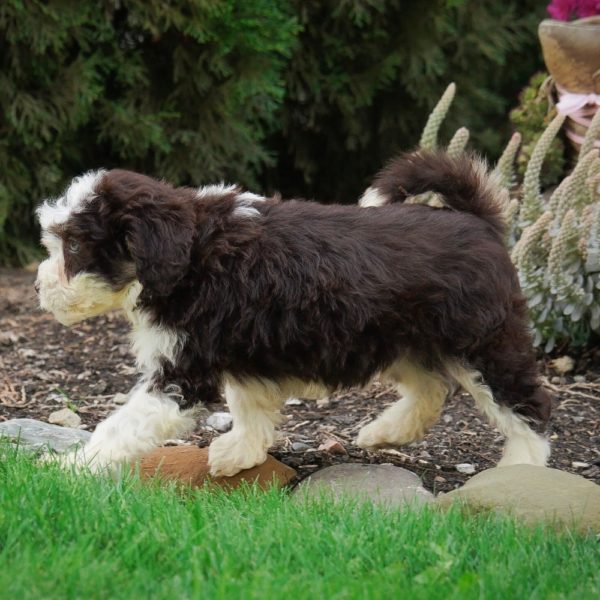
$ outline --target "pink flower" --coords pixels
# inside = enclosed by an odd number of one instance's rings
[[[548,5],[547,10],[551,17],[558,20],[566,21],[572,18],[582,18],[596,15],[600,15],[600,0],[554,0]]]
[[[553,0],[547,7],[548,12],[553,19],[564,21],[569,20],[576,9],[577,0]]]
[[[581,18],[598,15],[600,15],[600,0],[579,0],[578,5],[577,16]]]

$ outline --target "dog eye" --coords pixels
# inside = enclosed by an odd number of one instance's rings
[[[73,253],[77,253],[80,249],[80,245],[78,241],[74,240],[70,240],[68,243],[68,248],[69,252]]]

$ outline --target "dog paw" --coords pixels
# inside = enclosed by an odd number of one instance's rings
[[[211,443],[209,450],[208,464],[210,471],[210,475],[214,477],[223,476],[232,476],[243,470],[248,469],[261,464],[267,459],[267,451],[263,444],[258,444],[247,438],[242,437],[234,431],[222,435]]]
[[[413,427],[400,427],[396,424],[389,423],[385,421],[377,420],[367,425],[360,430],[356,442],[359,447],[365,449],[375,449],[379,448],[400,446],[408,444],[423,437],[423,431]]]
[[[361,448],[366,449],[375,449],[385,445],[390,445],[387,436],[388,433],[387,428],[383,428],[379,422],[375,421],[361,428],[358,435],[356,444]]]

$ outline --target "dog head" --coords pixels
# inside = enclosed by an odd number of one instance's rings
[[[194,230],[193,204],[188,201],[196,192],[190,189],[174,187],[145,176],[122,170],[104,171],[100,170],[75,178],[60,198],[44,202],[37,211],[42,231],[42,242],[50,256],[39,266],[36,284],[41,308],[52,312],[61,323],[69,325],[110,310],[123,308],[135,289],[139,294],[140,284],[146,295],[167,296],[188,269]]]

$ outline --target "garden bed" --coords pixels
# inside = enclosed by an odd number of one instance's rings
[[[0,270],[0,421],[25,416],[46,421],[50,413],[67,405],[77,410],[85,428],[91,431],[97,423],[115,408],[114,394],[126,393],[137,380],[127,341],[127,324],[119,315],[111,314],[90,320],[70,328],[62,327],[51,315],[39,312],[33,288],[34,273],[22,270]],[[455,465],[469,463],[478,471],[494,466],[500,457],[503,439],[474,408],[469,395],[457,395],[448,402],[441,420],[420,443],[390,451],[365,452],[352,444],[360,427],[371,420],[396,398],[393,390],[376,383],[366,390],[353,390],[318,403],[300,400],[285,407],[286,422],[280,427],[281,437],[271,454],[297,469],[300,479],[325,466],[345,461],[387,463],[404,466],[422,476],[427,487],[437,491],[447,491],[461,485],[469,475],[458,472]],[[586,352],[576,360],[574,371],[562,377],[546,363],[542,364],[548,385],[555,394],[554,412],[549,430],[553,448],[550,466],[577,473],[600,484],[600,350]],[[190,440],[202,446],[208,445],[216,433],[205,426],[201,417]],[[332,454],[317,448],[328,440],[338,440],[348,454]]]

